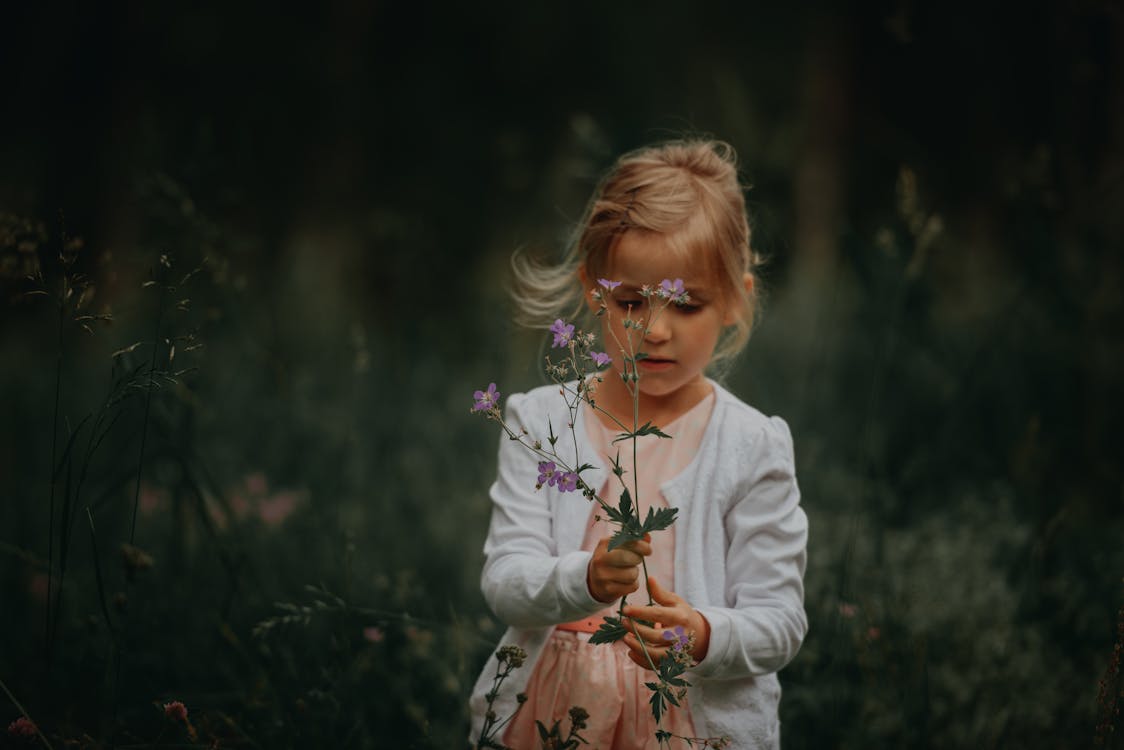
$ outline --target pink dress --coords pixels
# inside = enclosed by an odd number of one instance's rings
[[[639,750],[657,747],[656,726],[649,704],[651,693],[644,683],[653,680],[652,672],[633,663],[624,644],[589,645],[589,632],[556,629],[547,643],[526,686],[527,699],[505,732],[503,743],[517,750],[537,749],[541,744],[535,720],[549,727],[560,718],[563,738],[570,729],[569,708],[579,706],[589,711],[588,728],[579,732],[594,750]],[[648,506],[668,507],[659,487],[685,469],[696,453],[716,401],[713,392],[661,430],[674,438],[641,437],[637,444],[637,461],[645,470],[639,477],[640,510],[646,515]],[[624,480],[632,493],[633,459],[630,441],[611,442],[621,431],[604,425],[586,404],[583,415],[588,434],[606,468],[619,449]],[[674,590],[674,527],[652,535],[652,553],[647,560],[648,572],[667,590]],[[694,737],[689,705],[683,700],[679,708],[672,707],[663,720],[662,729],[684,737]],[[611,535],[614,527],[597,517],[600,507],[593,504],[582,548],[591,552],[603,537]],[[614,506],[621,492],[621,482],[611,472],[600,496]],[[572,625],[590,630],[605,615],[616,615],[618,601],[593,617]],[[648,599],[644,587],[630,596],[630,603],[643,604]]]

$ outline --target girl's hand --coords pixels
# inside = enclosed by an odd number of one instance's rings
[[[651,669],[653,664],[658,665],[669,649],[673,641],[665,638],[664,633],[678,626],[683,627],[687,636],[693,638],[692,657],[696,663],[705,659],[709,644],[710,626],[705,617],[674,592],[662,588],[654,576],[648,578],[652,597],[658,604],[650,606],[626,605],[622,613],[633,620],[628,626],[631,632],[622,639],[630,650],[629,657],[642,668]],[[656,628],[643,625],[638,619],[656,623]],[[647,654],[636,634],[640,635],[647,647]]]
[[[646,535],[644,540],[629,542],[611,551],[608,550],[609,537],[602,538],[595,550],[587,570],[587,586],[592,596],[600,602],[610,603],[639,589],[639,568],[644,556],[651,554],[650,535]]]

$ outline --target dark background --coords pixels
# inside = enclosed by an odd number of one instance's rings
[[[1112,662],[1124,574],[1124,480],[1120,467],[1124,92],[1119,3],[927,4],[901,1],[843,11],[830,4],[466,5],[326,3],[289,11],[277,5],[27,4],[3,9],[4,116],[0,119],[0,482],[1,724],[28,712],[55,746],[457,747],[467,731],[466,695],[501,631],[477,591],[497,431],[468,413],[472,391],[494,380],[505,394],[538,385],[543,334],[516,329],[504,288],[516,247],[557,258],[600,173],[625,149],[697,132],[728,140],[739,152],[768,298],[758,331],[725,381],[741,398],[791,423],[811,535],[806,597],[812,632],[782,677],[786,748],[1085,747],[1108,733],[1120,687]],[[162,716],[171,699],[187,705],[192,731]]]

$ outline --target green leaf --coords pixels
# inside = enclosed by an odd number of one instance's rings
[[[548,427],[549,437],[548,439],[551,446],[554,447],[558,439],[553,432],[551,421],[548,416]]]
[[[551,734],[540,720],[536,720],[536,724],[540,735],[540,739],[545,742],[551,738]],[[557,722],[555,726],[557,727]]]
[[[655,689],[650,700],[651,710],[656,722],[659,722],[666,711],[664,703],[664,698],[661,692],[657,689]],[[646,683],[651,687],[652,683]]]
[[[612,643],[618,641],[624,637],[629,631],[619,618],[606,616],[599,629],[592,634],[588,642],[592,644]]]
[[[644,534],[669,528],[676,520],[678,509],[672,507],[656,509],[649,507],[648,514],[639,530],[639,538],[643,538]]]
[[[621,432],[612,442],[615,443],[632,438],[650,435],[655,435],[660,438],[664,438],[671,439],[671,436],[663,432],[649,421],[633,432]]]
[[[649,421],[638,429],[635,434],[638,436],[655,435],[661,438],[671,439],[671,436],[663,432]]]
[[[632,503],[630,494],[628,489],[626,487],[621,494],[619,500],[619,506],[618,506],[623,517],[627,518],[632,515]]]
[[[610,521],[620,524],[624,524],[626,520],[621,514],[618,509],[607,504],[603,507]]]

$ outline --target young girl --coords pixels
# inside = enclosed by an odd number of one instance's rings
[[[707,369],[738,353],[748,338],[756,306],[754,267],[744,200],[730,146],[708,141],[677,141],[624,155],[599,185],[566,262],[557,269],[516,262],[516,301],[527,320],[544,323],[586,307],[596,313],[598,289],[609,312],[600,318],[602,341],[613,362],[595,391],[596,411],[586,404],[558,449],[576,445],[577,460],[599,465],[581,478],[614,502],[620,487],[608,469],[624,444],[611,442],[621,430],[601,408],[626,425],[634,424],[633,398],[621,376],[624,356],[614,341],[626,342],[625,317],[650,323],[638,348],[649,355],[639,362],[639,425],[650,421],[674,438],[639,437],[636,462],[641,507],[678,507],[677,522],[669,529],[609,551],[610,526],[597,519],[597,506],[551,485],[537,489],[537,459],[505,436],[501,441],[481,586],[488,604],[509,627],[500,644],[521,646],[528,654],[525,665],[511,674],[493,708],[501,718],[513,713],[520,693],[525,703],[503,733],[503,743],[516,750],[540,748],[536,719],[549,727],[560,718],[565,734],[572,705],[590,713],[581,734],[594,749],[655,748],[656,723],[649,707],[650,657],[657,665],[669,646],[663,631],[681,626],[698,664],[685,674],[691,684],[684,702],[665,716],[661,728],[681,737],[729,738],[734,748],[778,748],[780,740],[778,671],[794,657],[808,628],[802,600],[808,523],[799,503],[790,433],[783,419],[762,415],[706,376]],[[567,425],[569,412],[555,385],[508,397],[505,420],[534,433]],[[649,653],[633,633],[610,646],[587,643],[605,614],[616,614],[619,599],[632,593],[623,614],[658,626],[635,626]],[[689,300],[650,318],[643,286],[656,287],[665,279],[682,279]],[[478,736],[496,665],[487,663],[473,693],[474,739]],[[621,449],[620,462],[632,484],[632,450]],[[645,560],[655,605],[649,607],[640,565]],[[611,291],[597,280],[620,281]]]

